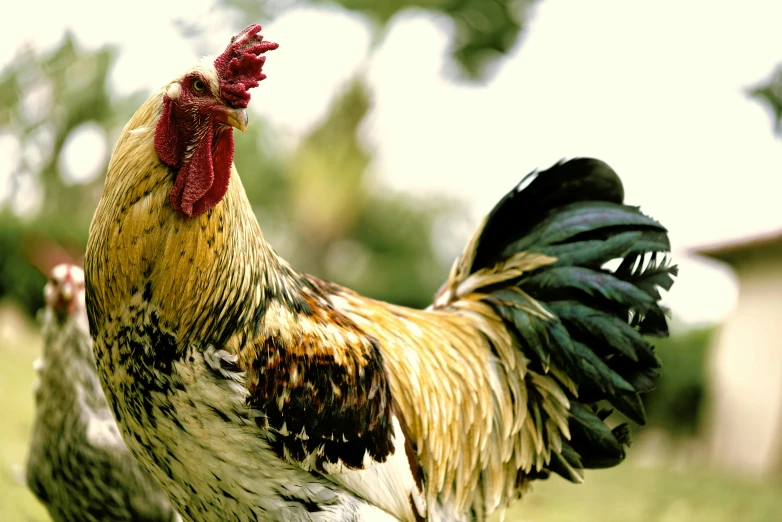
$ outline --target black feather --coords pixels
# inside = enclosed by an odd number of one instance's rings
[[[666,338],[669,333],[666,316],[667,309],[659,306],[656,306],[651,308],[644,313],[639,314],[635,313],[630,321],[631,326],[636,327],[640,333],[646,336],[662,338]]]
[[[619,393],[616,397],[611,399],[611,403],[619,411],[633,421],[640,425],[646,425],[646,418],[645,409],[640,397],[637,393],[631,392]]]
[[[576,201],[591,200],[621,203],[624,195],[623,187],[619,178],[609,166],[600,160],[588,158],[577,158],[554,166],[546,171],[529,173],[519,184],[522,190],[515,189],[509,192],[494,208],[489,214],[477,247],[472,267],[473,271],[488,265],[497,258],[508,244],[526,235],[531,227],[538,223],[544,215],[554,208],[561,207]]]
[[[569,480],[580,481],[581,469],[610,467],[622,461],[630,438],[627,424],[611,429],[604,423],[614,408],[638,424],[645,424],[645,409],[639,394],[653,390],[662,365],[644,335],[665,336],[668,332],[666,311],[660,304],[660,289],[670,290],[678,269],[667,262],[670,244],[666,228],[634,207],[623,205],[623,187],[617,175],[603,162],[590,159],[576,159],[527,176],[518,187],[510,192],[492,210],[477,242],[471,271],[490,266],[520,252],[534,252],[556,258],[555,262],[538,268],[506,282],[482,289],[490,303],[505,321],[533,368],[556,369],[576,384],[577,396],[569,395],[571,440],[563,442],[561,453],[552,452],[550,461],[542,471],[556,472]],[[530,408],[537,426],[549,426],[541,408]],[[615,272],[604,268],[609,261],[621,259]],[[597,409],[607,402],[612,408]]]
[[[556,266],[581,266],[593,268],[598,268],[611,259],[620,258],[632,253],[634,245],[642,238],[642,232],[629,231],[604,239],[591,239],[561,244],[544,246],[535,248],[536,252],[557,258]]]
[[[548,371],[551,362],[563,369],[578,382],[578,375],[579,363],[577,359],[577,355],[569,334],[562,324],[558,320],[544,319],[519,307],[531,305],[522,294],[508,290],[499,290],[492,293],[487,301],[494,305],[495,309],[502,318],[514,327],[513,331],[522,345],[528,349],[527,353],[533,356],[533,359],[539,362],[544,371]],[[541,306],[543,312],[551,313],[545,306]]]
[[[624,378],[638,393],[648,393],[656,388],[656,383],[661,374],[659,361],[656,367],[640,364],[625,357],[614,357],[610,363],[612,368]]]
[[[644,312],[656,305],[654,299],[645,292],[631,283],[621,280],[606,272],[601,272],[581,267],[556,267],[540,271],[537,274],[523,280],[520,286],[529,294],[543,300],[555,300],[569,297],[575,291],[579,291],[591,297],[599,298],[610,304],[616,304]]]
[[[579,342],[573,342],[576,353],[579,357],[579,362],[584,372],[606,393],[613,396],[621,391],[630,392],[635,392],[634,388],[616,372],[612,369],[599,357],[594,352],[591,348]]]
[[[657,366],[658,362],[651,346],[636,329],[630,326],[627,321],[599,311],[591,307],[572,300],[567,301],[556,301],[548,303],[549,309],[559,317],[568,327],[572,331],[580,332],[582,336],[595,341],[626,356],[636,362],[640,360],[645,364]]]
[[[521,251],[534,250],[535,245],[555,245],[585,234],[594,234],[602,229],[609,228],[621,231],[642,228],[653,230],[665,230],[659,223],[641,213],[637,208],[606,202],[582,201],[558,209],[537,225],[525,236],[507,245],[502,252],[505,256]]]
[[[524,310],[510,306],[500,304],[496,301],[492,301],[496,311],[500,316],[514,328],[520,343],[526,348],[525,352],[533,356],[533,360],[539,362],[542,367],[547,370],[550,364],[550,352],[545,348],[546,340],[542,338],[538,332],[545,333],[546,329],[543,321],[529,314]]]
[[[657,261],[657,252],[653,253],[648,265],[644,268],[639,269],[635,271],[630,270],[626,259],[615,272],[616,276],[625,281],[631,283],[645,292],[657,301],[661,298],[658,287],[667,291],[672,287],[674,280],[674,276],[678,275],[678,267],[667,265],[666,260]],[[628,259],[635,259],[637,256],[629,256]]]
[[[571,439],[571,444],[581,457],[582,461],[598,455],[601,460],[610,458],[621,460],[624,456],[624,448],[612,431],[591,409],[575,402],[571,406],[571,419],[570,423]]]

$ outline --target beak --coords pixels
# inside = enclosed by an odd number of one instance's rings
[[[73,286],[67,283],[63,285],[61,292],[62,300],[66,302],[70,302],[74,296]]]
[[[243,132],[246,131],[248,124],[248,117],[246,109],[234,109],[226,107],[221,110],[225,122]]]

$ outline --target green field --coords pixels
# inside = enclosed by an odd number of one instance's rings
[[[682,466],[672,466],[670,462],[653,466],[643,465],[639,457],[618,468],[588,473],[586,484],[576,486],[556,478],[537,485],[534,492],[508,512],[506,521],[557,522],[692,522],[697,521],[720,522],[782,522],[782,483],[744,480],[701,469],[678,471]],[[24,463],[32,416],[33,360],[38,356],[41,342],[35,326],[7,306],[0,306],[0,506],[0,521],[48,521],[47,513],[27,489],[14,478],[13,466]]]

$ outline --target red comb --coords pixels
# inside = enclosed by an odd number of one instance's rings
[[[277,43],[263,41],[263,37],[259,33],[262,29],[260,25],[254,24],[249,26],[232,39],[231,43],[223,53],[215,60],[214,65],[218,73],[221,91],[224,101],[229,105],[235,108],[246,108],[250,99],[249,89],[256,87],[267,76],[261,72],[266,58],[262,54],[278,47]]]

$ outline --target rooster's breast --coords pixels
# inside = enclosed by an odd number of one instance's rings
[[[127,444],[136,457],[157,479],[172,499],[176,509],[184,518],[196,521],[246,521],[269,520],[308,521],[355,521],[367,519],[362,513],[373,509],[322,477],[280,459],[271,447],[268,434],[257,425],[246,402],[245,378],[220,355],[227,353],[209,346],[203,349],[177,346],[177,334],[162,327],[154,310],[136,308],[126,321],[116,319],[100,330],[95,343],[104,387]]]

